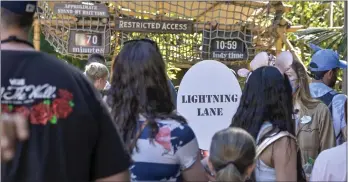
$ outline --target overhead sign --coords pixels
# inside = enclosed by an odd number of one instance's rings
[[[237,79],[231,70],[225,65],[217,61],[209,60],[205,60],[196,64],[187,71],[180,84],[177,99],[177,109],[178,113],[185,117],[196,135],[200,148],[205,150],[209,149],[212,137],[216,132],[229,126],[236,111],[239,104],[242,92]]]
[[[231,61],[236,60],[248,60],[248,47],[251,47],[251,35],[246,35],[245,33],[238,31],[231,32],[221,31],[205,31],[203,38],[203,47],[202,45],[203,53],[203,57],[206,59],[229,60]]]
[[[68,14],[76,16],[80,16],[97,17],[109,17],[108,8],[105,4],[88,4],[90,5],[85,4],[59,3],[55,3],[54,6],[54,13],[59,14]]]
[[[116,25],[115,28],[117,31],[134,32],[147,32],[164,33],[162,32],[169,33],[189,33],[189,34],[193,32],[193,25],[192,21],[188,21],[182,20],[178,21],[166,20],[157,20],[137,19],[116,19],[115,22]]]
[[[91,31],[70,30],[70,35],[68,45],[68,51],[69,53],[82,54],[91,54],[95,53],[104,54],[108,54],[110,51],[110,40],[105,38],[111,36],[105,36],[111,33],[109,32],[111,31],[89,32]]]

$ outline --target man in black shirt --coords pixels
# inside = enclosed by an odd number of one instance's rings
[[[32,1],[1,1],[1,8],[1,113],[18,113],[27,118],[29,125],[29,138],[25,141],[17,141],[16,150],[12,160],[1,164],[2,182],[21,182],[25,181],[36,182],[64,182],[69,181],[73,182],[92,181],[129,181],[129,173],[130,159],[109,114],[98,93],[79,70],[48,54],[36,51],[27,39],[29,30],[33,21],[33,17],[37,3]]]

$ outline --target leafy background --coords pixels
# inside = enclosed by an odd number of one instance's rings
[[[313,53],[311,49],[308,46],[309,43],[313,43],[321,47],[335,50],[339,53],[342,60],[346,58],[347,54],[347,33],[344,33],[344,1],[332,1],[333,11],[333,16],[332,27],[337,27],[334,29],[330,28],[330,1],[313,2],[297,1],[287,2],[287,4],[293,5],[292,11],[285,16],[291,21],[293,25],[303,25],[308,28],[302,31],[298,31],[294,33],[289,33],[288,37],[291,43],[293,44],[305,65],[308,66],[310,58]],[[339,74],[337,88],[335,89],[341,90],[343,72],[341,71]]]
[[[344,21],[344,1],[333,1],[333,27],[342,27],[333,29],[329,28],[330,24],[330,2],[326,1],[317,2],[309,1],[293,1],[285,3],[293,6],[291,11],[284,16],[291,21],[293,25],[303,25],[308,28],[302,31],[298,31],[294,33],[288,33],[288,38],[295,48],[305,65],[307,66],[313,53],[308,46],[308,43],[314,43],[324,48],[330,48],[338,51],[343,60],[347,54],[347,34],[343,31]],[[41,51],[47,52],[56,56],[83,70],[87,60],[80,60],[69,56],[61,55],[55,52],[54,48],[46,41],[44,35],[41,33]],[[179,85],[182,78],[187,69],[188,68],[178,68],[175,63],[170,60],[167,60],[167,72],[169,76],[174,82],[175,85]],[[154,35],[150,38],[156,40],[156,36],[167,36],[168,41],[176,42],[172,46],[175,48],[177,41],[177,37],[170,35]],[[247,67],[247,62],[237,62],[231,67],[235,70],[241,67]],[[183,41],[195,41],[195,36],[183,36]],[[165,43],[158,42],[160,48],[165,47]],[[239,78],[242,87],[245,80],[241,78]],[[339,82],[342,82],[342,73],[339,74]],[[29,36],[31,40],[33,37],[32,31]],[[165,51],[170,53],[170,49]],[[112,61],[110,57],[108,61]],[[187,48],[191,50],[191,47]],[[176,55],[180,57],[180,54]]]

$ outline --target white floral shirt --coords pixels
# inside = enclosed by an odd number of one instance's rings
[[[130,168],[132,181],[182,181],[182,177],[181,172],[186,169],[192,166],[198,158],[198,153],[199,149],[197,140],[193,131],[187,124],[182,124],[174,120],[159,120],[157,121],[159,128],[158,133],[153,140],[150,140],[150,127],[145,127],[137,142],[138,150],[134,149],[133,151],[132,158],[134,162]],[[141,118],[137,125],[141,126],[145,120],[145,118]]]

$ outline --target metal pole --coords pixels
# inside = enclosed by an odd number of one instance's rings
[[[330,6],[329,9],[329,27],[333,27],[333,23],[334,9],[334,2],[333,1],[329,3],[331,4],[328,6]]]
[[[347,69],[344,69],[343,74],[343,81],[342,85],[343,83],[342,87],[343,87],[342,89],[343,93],[347,95]],[[347,5],[347,1],[345,1],[344,4],[344,31],[347,35],[347,20],[348,22],[347,16],[347,12],[348,10]],[[346,62],[347,60],[347,55],[345,58]]]

